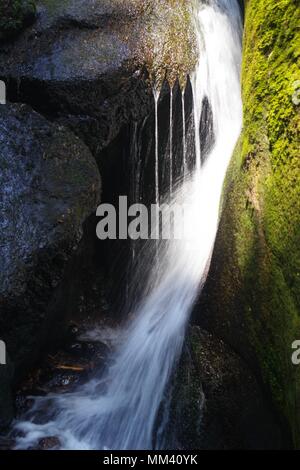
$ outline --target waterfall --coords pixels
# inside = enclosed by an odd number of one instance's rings
[[[111,358],[111,364],[106,374],[97,376],[74,392],[44,397],[36,399],[30,413],[15,427],[23,433],[18,439],[17,448],[28,448],[41,437],[58,435],[64,449],[152,449],[160,445],[154,437],[158,414],[168,384],[181,353],[188,321],[194,303],[205,281],[218,225],[220,199],[225,173],[241,128],[242,114],[239,79],[241,56],[241,19],[237,0],[211,0],[205,3],[199,2],[195,11],[195,21],[200,52],[198,66],[192,78],[195,120],[195,144],[197,156],[197,163],[194,169],[173,185],[170,211],[179,202],[187,205],[184,221],[187,238],[157,244],[159,267],[153,261],[153,242],[146,242],[135,266],[135,274],[131,284],[138,283],[143,286],[143,293],[139,302],[132,306],[135,312],[124,332],[121,343]],[[208,155],[201,164],[200,129],[202,102],[207,99],[212,111],[214,140]],[[155,171],[156,199],[158,203],[158,127],[157,116],[158,96],[155,94]],[[42,409],[52,410],[46,423],[39,424],[35,422],[35,417]],[[171,200],[167,194],[166,203]]]

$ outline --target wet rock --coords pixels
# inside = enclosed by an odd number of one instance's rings
[[[227,346],[223,342],[197,327],[193,327],[190,332],[187,345],[177,375],[171,408],[171,417],[169,425],[168,435],[173,437],[169,441],[170,448],[189,449],[279,449],[285,446],[280,424],[274,412],[270,407],[270,402],[264,395],[254,375],[247,365]]]
[[[83,234],[83,223],[98,204],[100,193],[100,178],[96,164],[88,149],[80,140],[64,127],[52,124],[25,105],[8,105],[0,107],[0,139],[1,145],[0,166],[1,208],[0,225],[1,229],[0,252],[1,261],[0,274],[0,335],[7,345],[7,350],[16,370],[15,378],[21,377],[50,340],[58,320],[62,320],[68,305],[64,284],[70,264],[75,256]],[[0,399],[0,408],[3,395],[1,386]],[[62,293],[65,297],[62,305]]]
[[[120,20],[129,21],[134,13],[129,7],[130,1],[126,0],[120,4],[119,0],[87,0],[83,1],[77,0],[66,0],[58,2],[50,8],[48,6],[49,2],[46,0],[38,0],[39,14],[39,18],[37,28],[47,28],[55,26],[59,26],[63,28],[68,25],[74,27],[96,29],[106,27],[107,22],[114,22]]]
[[[103,358],[108,355],[109,349],[105,344],[100,342],[95,342],[79,341],[73,344],[66,348],[66,352],[71,356],[73,360],[81,360],[83,359],[92,361],[93,360]]]
[[[197,324],[221,338],[243,357],[261,377],[270,394],[270,398],[281,413],[282,420],[287,422],[287,438],[292,437],[296,448],[300,448],[300,368],[294,366],[291,359],[293,341],[299,337],[300,327],[300,216],[299,106],[293,104],[292,91],[289,100],[282,83],[298,84],[300,67],[298,50],[300,13],[299,6],[293,1],[284,2],[276,9],[262,0],[247,0],[245,12],[244,51],[242,81],[244,112],[244,127],[228,170],[222,198],[223,207],[208,279],[195,310],[194,319]],[[267,44],[266,51],[262,52],[261,44]],[[265,53],[272,59],[266,62]]]
[[[47,384],[44,385],[42,390],[46,393],[45,394],[52,392],[62,392],[66,390],[70,391],[75,385],[79,384],[81,377],[83,371],[84,373],[84,369],[77,371],[56,371],[56,373]],[[41,389],[39,391],[37,388],[37,393],[39,393]]]
[[[131,120],[140,120],[147,115],[152,104],[152,95],[133,63],[135,59],[135,52],[128,42],[129,35],[133,44],[137,44],[138,21],[131,21],[130,9],[125,8],[127,2],[103,1],[98,0],[80,1],[67,0],[63,2],[53,2],[42,1],[38,2],[38,20],[15,43],[2,46],[0,50],[0,77],[6,81],[9,100],[29,103],[37,110],[70,126],[89,146],[95,154],[115,138],[123,124]]]
[[[15,444],[14,440],[9,438],[0,436],[0,451],[8,450],[12,450]]]
[[[58,437],[54,436],[50,436],[39,440],[38,444],[38,448],[41,450],[43,450],[58,449],[61,445],[61,443]]]
[[[18,388],[15,403],[16,406],[17,418],[29,413],[34,404],[35,397],[45,397],[49,394],[54,393],[61,393],[72,392],[77,386],[85,383],[94,376],[96,369],[98,373],[102,373],[107,365],[107,360],[110,349],[103,343],[99,341],[81,341],[71,336],[62,349],[57,350],[53,356],[49,354]],[[43,409],[37,414],[33,414],[39,423],[43,423],[47,418],[46,407],[51,415],[52,410],[51,399],[49,402],[45,402]],[[70,323],[70,327],[74,330],[74,323]],[[84,327],[81,325],[77,325],[77,330]]]

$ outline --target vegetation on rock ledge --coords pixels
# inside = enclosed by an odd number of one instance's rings
[[[224,316],[232,320],[233,315],[241,316],[246,328],[249,343],[254,349],[262,370],[263,379],[270,387],[276,402],[290,423],[296,444],[300,446],[300,369],[291,364],[292,341],[299,339],[300,331],[300,171],[299,150],[300,108],[295,98],[300,78],[300,8],[296,0],[283,0],[279,2],[260,0],[247,0],[246,11],[243,74],[244,128],[227,179],[224,214],[217,243],[223,250],[223,260],[218,279],[222,286],[221,302]]]

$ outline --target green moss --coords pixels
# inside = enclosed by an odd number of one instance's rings
[[[21,30],[25,23],[32,19],[35,14],[35,4],[33,0],[0,0],[0,40],[6,39],[12,37]]]
[[[291,343],[300,337],[300,171],[299,150],[300,106],[294,103],[295,82],[300,79],[300,7],[296,0],[248,0],[246,10],[243,73],[244,129],[227,177],[225,197],[225,212],[230,213],[231,223],[223,233],[223,237],[229,236],[231,241],[226,249],[232,253],[233,262],[241,277],[242,303],[241,307],[247,325],[250,341],[257,355],[265,382],[269,385],[275,400],[290,424],[296,444],[300,447],[300,409],[299,405],[300,369],[291,364]],[[224,304],[231,305],[232,290],[224,293]],[[230,282],[225,273],[224,283]],[[233,230],[231,235],[225,231]]]

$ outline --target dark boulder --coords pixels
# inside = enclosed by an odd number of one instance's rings
[[[63,288],[70,264],[76,255],[83,233],[83,224],[95,209],[100,199],[100,176],[95,162],[87,147],[74,135],[63,127],[49,122],[26,105],[8,105],[0,107],[0,140],[1,144],[0,165],[0,260],[0,338],[6,342],[8,354],[15,366],[15,379],[21,377],[32,364],[45,344],[51,340],[51,333],[57,326],[56,320],[64,315],[68,302],[67,292],[62,292],[64,300],[61,306],[59,293]],[[0,394],[0,407],[7,398],[6,388],[1,385]],[[2,378],[4,368],[0,365]]]

